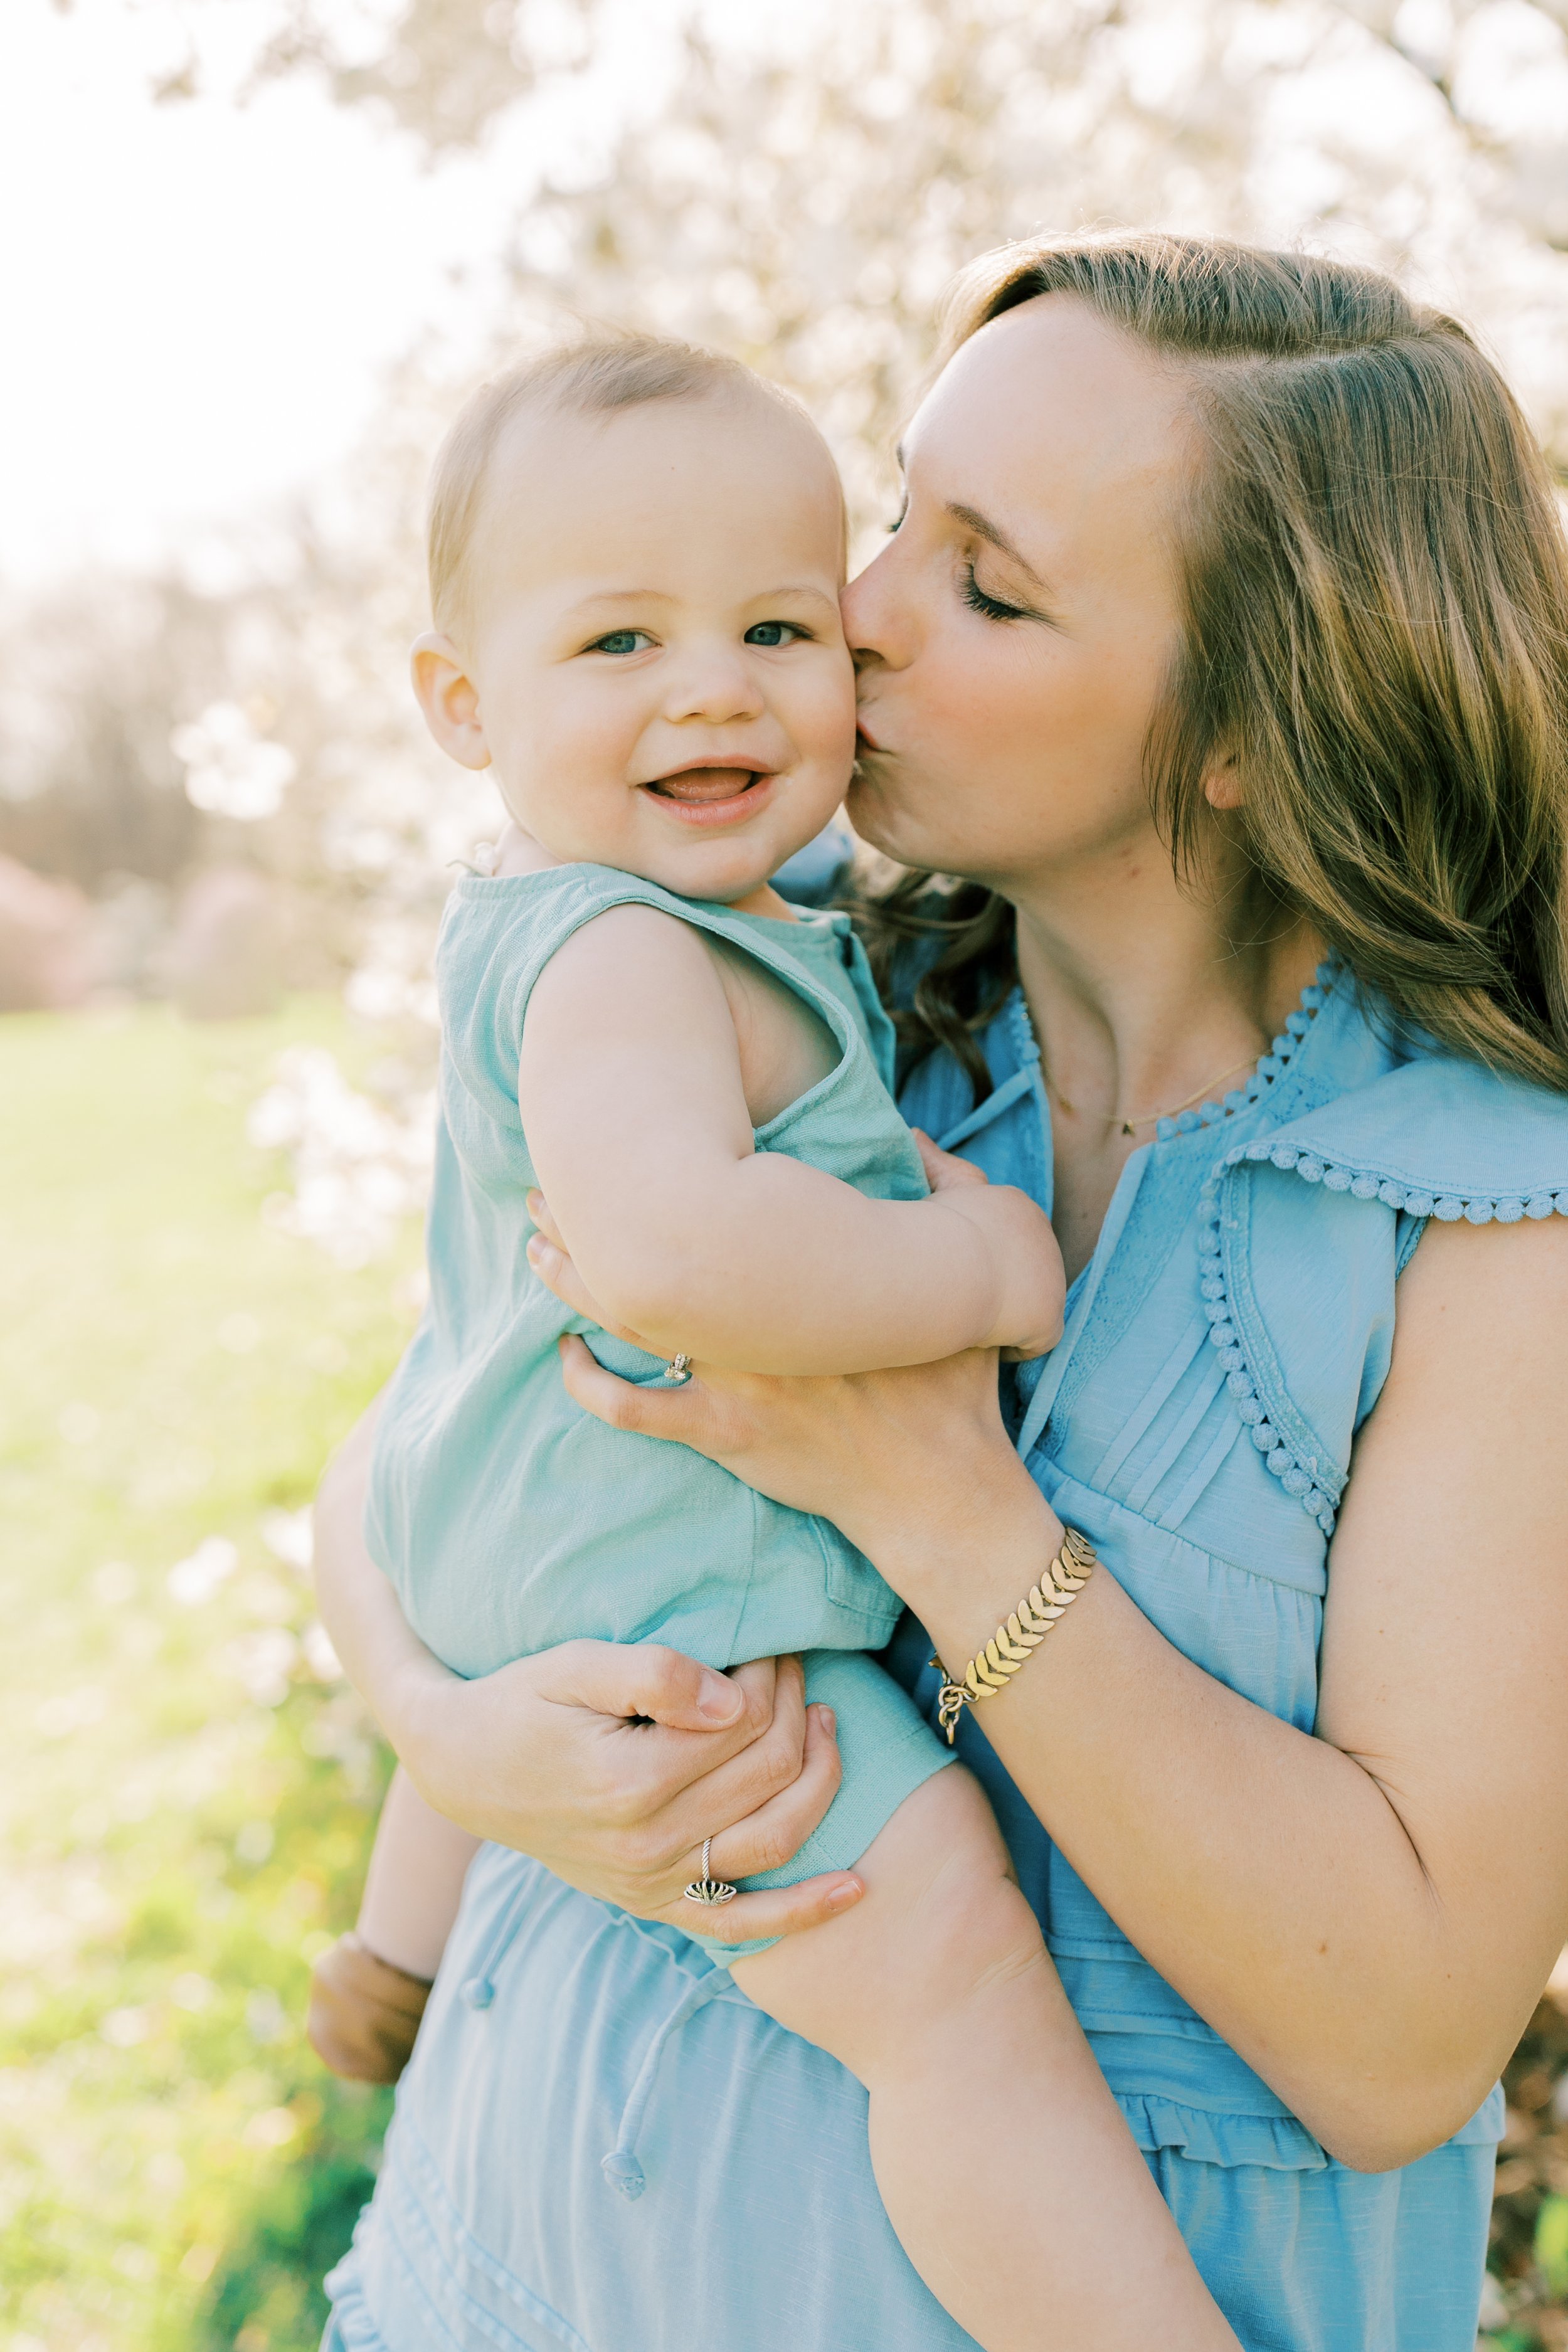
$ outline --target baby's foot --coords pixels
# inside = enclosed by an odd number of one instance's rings
[[[312,1968],[307,2024],[308,2040],[331,2072],[348,2079],[390,2084],[397,2082],[411,2053],[430,1990],[430,1984],[379,1958],[353,1930],[342,1937]]]

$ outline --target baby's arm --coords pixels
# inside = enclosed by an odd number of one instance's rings
[[[1020,1191],[975,1183],[917,1202],[879,1202],[785,1154],[754,1151],[734,1021],[714,961],[695,929],[647,907],[624,906],[596,919],[568,940],[535,984],[526,1017],[520,1067],[520,1106],[533,1162],[554,1217],[583,1277],[607,1314],[660,1348],[753,1370],[784,1374],[846,1372],[929,1361],[972,1347],[1004,1345],[1037,1352],[1059,1333],[1063,1287],[1060,1261],[1047,1221]]]

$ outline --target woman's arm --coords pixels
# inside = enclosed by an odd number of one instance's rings
[[[1402,2164],[1451,2134],[1477,2107],[1516,2042],[1568,1927],[1568,1484],[1562,1475],[1561,1400],[1568,1386],[1568,1224],[1432,1227],[1403,1280],[1394,1369],[1362,1436],[1332,1559],[1316,1737],[1299,1732],[1202,1672],[1166,1641],[1103,1571],[1006,1692],[985,1703],[984,1727],[1003,1762],[1066,1855],[1134,1943],[1336,2154],[1363,2169]],[[567,1341],[567,1383],[583,1404],[622,1425],[691,1443],[779,1499],[833,1517],[914,1607],[950,1664],[967,1658],[1036,1580],[1061,1529],[1002,1432],[989,1354],[911,1371],[796,1383],[706,1374],[673,1393],[627,1390]]]
[[[839,1766],[830,1712],[805,1706],[799,1662],[763,1660],[722,1676],[674,1651],[656,1646],[574,1642],[470,1682],[451,1674],[413,1634],[392,1588],[366,1551],[360,1527],[378,1404],[372,1405],[329,1465],[316,1502],[316,1579],[321,1618],[346,1668],[425,1799],[468,1831],[530,1853],[567,1882],[642,1916],[673,1918],[691,1933],[720,1921],[681,1902],[705,1836],[713,1835],[713,1865],[734,1879],[775,1867],[792,1856],[825,1813],[839,1783]],[[838,1914],[863,1891],[853,1873],[837,1873],[784,1888],[742,1895],[721,1914],[725,1937],[774,1937]]]
[[[998,1343],[1037,1353],[1059,1335],[1064,1286],[1059,1255],[1048,1223],[1023,1192],[971,1177],[928,1200],[878,1200],[786,1153],[755,1150],[734,1014],[714,959],[693,927],[646,906],[619,906],[582,927],[550,961],[528,1001],[518,1087],[531,1159],[584,1275],[613,1320],[635,1325],[654,1349],[796,1374],[926,1360],[971,1345]]]

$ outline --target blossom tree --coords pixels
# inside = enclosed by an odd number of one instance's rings
[[[1132,222],[1322,247],[1384,264],[1473,323],[1497,353],[1560,464],[1568,452],[1568,0],[752,0],[745,12],[692,0],[255,0],[238,86],[313,74],[345,108],[373,108],[442,163],[487,142],[515,173],[502,299],[477,338],[495,362],[585,316],[674,331],[730,349],[803,395],[839,456],[860,543],[892,509],[891,440],[931,360],[942,288],[963,261],[1013,236]],[[432,341],[398,371],[362,458],[316,510],[279,519],[267,562],[197,614],[180,583],[142,583],[125,604],[161,644],[166,709],[123,730],[139,790],[196,803],[200,842],[234,837],[309,899],[357,967],[353,995],[363,1009],[428,1026],[427,947],[452,857],[494,822],[494,803],[424,743],[405,687],[405,647],[424,619],[416,523],[423,468],[474,367]],[[177,103],[224,53],[232,88],[236,20],[226,0],[126,0],[167,29],[161,94]],[[30,760],[8,738],[5,676],[37,615],[0,631],[0,787],[22,774],[35,805],[82,770],[72,745]],[[83,709],[108,675],[93,629],[62,632],[56,615],[48,638],[57,671],[80,665]],[[228,729],[226,757],[181,758]]]

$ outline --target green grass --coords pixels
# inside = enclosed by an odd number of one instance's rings
[[[325,1043],[352,1068],[360,1048],[335,1006],[307,1001],[279,1020],[188,1027],[160,1008],[115,1016],[0,1019],[0,2340],[18,2352],[306,2352],[321,2327],[320,2275],[346,2242],[384,2120],[384,2096],[333,2084],[305,2049],[299,2026],[307,1959],[349,1916],[384,1766],[359,1707],[312,1638],[309,1582],[266,1543],[309,1498],[325,1456],[393,1364],[412,1321],[417,1234],[368,1269],[348,1273],[258,1213],[284,1171],[245,1143],[244,1115],[286,1044]],[[171,1594],[168,1570],[212,1537],[237,1546],[239,1563],[204,1600]]]

